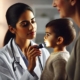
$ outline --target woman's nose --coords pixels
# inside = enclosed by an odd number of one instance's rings
[[[34,29],[34,26],[31,22],[29,28],[30,30]]]

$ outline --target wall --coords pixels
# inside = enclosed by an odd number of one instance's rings
[[[16,3],[16,2],[23,2],[23,3],[29,4],[32,8],[34,8],[35,11],[35,9],[34,6],[36,6],[36,5],[51,5],[52,8],[52,0],[0,0],[0,49],[3,46],[3,39],[4,39],[4,37],[7,30],[8,29],[8,26],[6,22],[5,14],[6,14],[6,11],[10,5],[14,4],[14,3]],[[35,39],[36,40],[36,42],[40,42],[37,40],[38,39],[38,35],[41,35],[41,38],[42,40],[39,41],[43,42],[43,39],[42,39],[43,38],[43,33],[39,31],[40,33],[39,34],[37,33],[37,38]],[[37,19],[37,17],[40,17],[40,14],[41,14],[40,12],[43,12],[43,10],[36,10],[36,13],[38,13],[35,15]],[[53,11],[52,14],[49,14],[50,11],[48,11],[46,9],[44,9],[44,12],[46,12],[48,15],[50,15],[51,18],[51,15],[53,16]],[[44,26],[46,24],[45,22],[43,23]],[[41,27],[41,30],[43,27]],[[48,9],[48,10],[50,10]],[[46,11],[47,11],[47,12]],[[39,27],[40,28],[40,27]]]

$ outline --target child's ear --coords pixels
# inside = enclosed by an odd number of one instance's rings
[[[9,25],[9,29],[11,33],[15,34],[15,28],[13,28],[13,27]]]
[[[59,36],[57,40],[57,45],[62,44],[64,40],[63,37]]]

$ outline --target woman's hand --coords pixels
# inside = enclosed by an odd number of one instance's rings
[[[31,46],[28,48],[26,56],[28,60],[28,69],[30,72],[31,73],[32,73],[36,65],[36,57],[39,56],[40,56],[41,52],[37,47],[37,45],[33,45],[35,46]]]

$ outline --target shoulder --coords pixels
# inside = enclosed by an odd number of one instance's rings
[[[7,44],[2,48],[0,50],[0,62],[1,60],[6,62],[10,62],[10,59],[12,55],[11,52],[12,54],[10,47],[9,49],[8,44]]]
[[[80,34],[76,42],[75,47],[78,48],[79,51],[80,43]]]
[[[62,62],[62,60],[67,62],[70,56],[69,52],[59,52],[55,54],[53,56],[53,54],[49,57],[51,57],[53,62],[56,61],[60,60],[59,61],[61,60]]]
[[[6,50],[4,46],[3,48],[0,49],[0,66],[3,65],[4,65],[8,60],[9,62],[8,57],[5,50]]]
[[[80,51],[79,47],[80,49],[80,33],[79,36],[78,36],[75,44],[73,49],[76,51],[74,52],[76,52]]]
[[[58,56],[59,58],[60,59],[64,59],[62,60],[68,61],[68,60],[70,56],[69,52],[67,51],[62,51],[64,52],[60,52]]]
[[[51,62],[53,66],[57,66],[60,65],[58,66],[66,65],[67,62],[69,58],[69,54],[64,52],[62,52],[55,54],[55,56],[56,57],[52,58]]]
[[[75,61],[77,58],[79,61],[80,57],[80,34],[77,39],[73,49],[71,53],[70,60],[73,59]]]
[[[6,45],[0,49],[0,58],[2,55],[6,55],[7,50],[8,52],[7,45]]]
[[[59,52],[59,55],[57,55],[63,58],[69,58],[70,56],[69,52],[67,51],[66,51]]]

